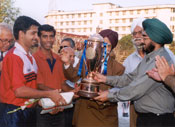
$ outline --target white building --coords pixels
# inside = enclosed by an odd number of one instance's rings
[[[111,3],[101,3],[99,4],[93,4],[93,8],[92,10],[84,11],[59,11],[61,10],[55,11],[49,11],[47,16],[45,16],[46,20],[46,24],[47,23],[54,26],[58,32],[63,32],[82,35],[89,35],[99,31],[99,30],[104,29],[109,29],[107,28],[117,31],[119,34],[119,38],[120,38],[128,34],[130,34],[130,27],[133,20],[134,19],[138,17],[152,18],[154,17],[159,19],[165,23],[166,23],[173,33],[174,35],[175,33],[175,5],[157,5],[147,6],[127,7],[123,7],[117,6]]]

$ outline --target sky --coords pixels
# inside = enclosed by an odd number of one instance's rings
[[[92,4],[97,3],[104,3],[109,2],[114,4],[119,5],[123,7],[136,6],[150,5],[169,4],[175,4],[175,0],[16,0],[14,6],[19,8],[21,13],[20,15],[24,15],[29,16],[35,19],[41,23],[42,24],[46,23],[44,18],[47,14],[51,7],[57,10],[71,11],[82,10],[88,10],[92,9]],[[55,4],[53,4],[50,6],[49,6],[50,1]],[[56,2],[53,2],[54,1]]]

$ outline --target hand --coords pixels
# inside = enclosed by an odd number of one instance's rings
[[[59,90],[52,90],[50,91],[49,92],[49,98],[54,102],[56,106],[59,106],[66,105],[66,102],[62,96],[60,95]]]
[[[2,71],[2,60],[0,63],[0,71]]]
[[[65,108],[55,107],[54,108],[51,112],[48,112],[52,115],[59,113],[57,112],[62,112],[64,109]]]
[[[168,62],[166,60],[162,55],[162,57],[158,56],[156,56],[156,66],[161,79],[164,81],[165,81],[165,78],[169,75],[175,75],[175,70],[173,65],[169,66]]]
[[[75,88],[71,91],[74,92],[74,96],[73,99],[79,98],[78,91],[80,90],[80,86],[76,84],[75,83]]]
[[[66,65],[71,65],[69,64],[74,63],[74,50],[70,47],[65,47],[67,48],[63,48],[61,51],[60,55],[62,62]]]
[[[109,91],[105,91],[97,93],[100,95],[94,98],[95,100],[104,102],[108,100],[107,95],[108,97]]]
[[[162,80],[158,72],[157,68],[153,68],[152,70],[147,71],[148,76],[152,78],[157,81],[162,81]]]
[[[93,72],[94,77],[94,81],[95,80],[98,82],[105,83],[106,81],[106,76],[103,75],[97,72]]]

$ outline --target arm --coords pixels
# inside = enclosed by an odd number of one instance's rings
[[[38,82],[37,86],[38,90],[45,90],[46,91],[51,90],[55,90],[42,84],[39,84]]]
[[[165,79],[164,83],[167,85],[175,92],[175,76],[171,75],[168,75]]]

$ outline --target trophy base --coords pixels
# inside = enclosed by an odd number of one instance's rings
[[[89,92],[80,90],[79,92],[78,90],[78,95],[82,96],[83,97],[89,98],[93,98],[99,95],[96,93],[94,93],[90,92],[92,93]]]

